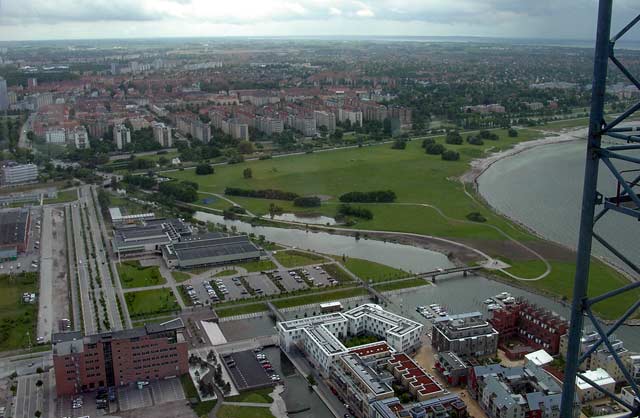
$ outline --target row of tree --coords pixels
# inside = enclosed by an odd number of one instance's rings
[[[279,200],[292,201],[299,197],[296,193],[283,191],[275,189],[261,189],[257,190],[251,189],[246,189],[231,187],[227,187],[225,190],[225,195],[268,199]]]
[[[396,199],[396,195],[394,191],[390,190],[380,190],[376,191],[372,191],[364,192],[354,191],[346,193],[340,196],[339,200],[346,203],[350,202],[371,203],[385,203],[394,202]]]

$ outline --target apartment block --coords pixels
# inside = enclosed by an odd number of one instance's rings
[[[497,352],[498,342],[498,332],[485,320],[480,312],[471,312],[457,315],[451,315],[433,320],[432,332],[432,345],[437,352],[450,351],[461,357],[475,357],[492,356]]]
[[[113,135],[114,141],[118,150],[122,150],[127,144],[131,143],[131,134],[130,129],[123,124],[115,124],[113,130]]]
[[[53,343],[52,347],[57,396],[77,394],[103,387],[127,386],[140,381],[158,380],[188,373],[188,347],[183,335],[184,324],[180,318],[158,324],[149,324],[141,327],[86,336],[77,331],[54,334],[52,338]]]
[[[89,137],[88,133],[84,126],[78,126],[69,132],[70,138],[71,136],[71,141],[77,149],[86,149],[90,148]]]
[[[34,164],[18,164],[14,162],[7,162],[3,164],[2,169],[1,184],[4,185],[17,185],[37,181],[38,177],[38,167]]]
[[[156,122],[152,124],[152,126],[154,135],[154,139],[163,147],[173,147],[172,129],[164,124],[165,123]]]

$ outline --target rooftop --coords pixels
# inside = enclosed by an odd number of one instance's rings
[[[4,210],[0,211],[0,245],[3,246],[14,245],[26,241],[27,237],[26,235],[28,230],[29,210],[27,209],[18,209],[14,210]]]

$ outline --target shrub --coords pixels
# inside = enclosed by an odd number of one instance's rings
[[[422,142],[422,148],[426,148],[427,146],[431,144],[435,144],[435,140],[432,138],[425,138]]]
[[[500,138],[494,133],[490,132],[487,130],[481,130],[479,133],[479,137],[482,139],[494,140],[498,140]]]
[[[442,154],[445,150],[444,146],[442,144],[435,143],[427,145],[425,149],[427,154],[434,155],[438,155]]]
[[[475,222],[486,222],[487,220],[481,213],[477,212],[472,212],[468,214],[467,213],[466,218],[469,220]]]
[[[476,136],[468,136],[467,138],[467,142],[472,145],[483,145],[484,143],[484,141],[480,138]]]
[[[339,199],[342,202],[352,202],[375,203],[387,203],[395,201],[397,195],[391,190],[382,190],[378,191],[361,192],[355,191],[346,193],[340,196]]]
[[[341,204],[338,209],[338,213],[336,217],[341,218],[348,216],[352,216],[364,219],[369,220],[373,219],[373,213],[369,210],[365,208],[359,207],[354,207],[350,205],[346,204]]]
[[[512,138],[517,137],[518,135],[518,131],[512,128],[511,127],[508,131],[508,136]]]
[[[442,160],[449,161],[456,161],[460,159],[460,155],[458,152],[451,150],[445,150],[442,154],[441,156]]]
[[[307,197],[300,197],[296,198],[293,202],[294,206],[301,207],[317,207],[321,206],[321,200],[319,197],[313,196],[309,196]]]
[[[274,189],[265,189],[261,190],[245,189],[230,187],[225,188],[225,195],[259,198],[279,200],[292,201],[299,197],[296,193],[288,192],[283,191]]]
[[[400,139],[398,139],[394,141],[391,148],[394,149],[404,150],[406,147],[406,140]]]

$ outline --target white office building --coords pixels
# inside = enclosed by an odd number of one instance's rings
[[[387,344],[397,351],[407,351],[419,347],[423,325],[385,310],[377,304],[365,304],[342,313],[333,313],[277,323],[277,326],[281,348],[288,351],[296,346],[306,353],[307,357],[323,374],[328,375],[336,359],[349,351],[340,340],[351,336],[372,334],[386,340]]]
[[[122,150],[126,144],[131,143],[131,134],[130,129],[123,124],[116,124],[113,129],[113,133],[114,141],[118,150]]]
[[[8,163],[2,167],[2,185],[17,185],[36,181],[38,177],[38,167],[34,164],[24,164]]]

